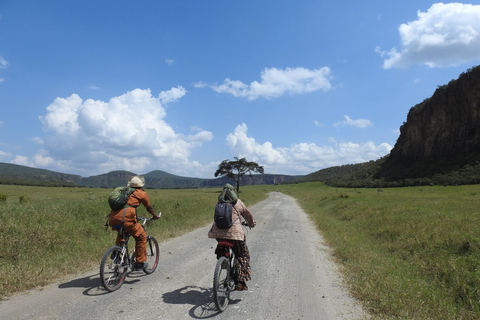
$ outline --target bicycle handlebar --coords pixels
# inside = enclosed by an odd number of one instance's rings
[[[155,218],[153,217],[148,218],[137,216],[137,220],[139,220],[143,221],[142,225],[144,225],[146,222],[151,221]],[[161,212],[158,213],[158,218],[162,217],[161,216]]]
[[[252,228],[246,220],[243,220],[241,223],[242,226],[246,226],[250,228],[251,230],[254,226],[255,228],[256,222],[254,221]]]

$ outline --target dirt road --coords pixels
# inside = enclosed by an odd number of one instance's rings
[[[132,273],[119,291],[108,293],[101,287],[97,269],[70,280],[18,295],[0,303],[0,319],[7,319],[171,319],[203,319],[207,318],[228,319],[367,319],[366,315],[358,305],[347,293],[342,285],[338,272],[329,257],[329,250],[322,243],[322,239],[310,224],[308,218],[291,197],[276,192],[270,194],[269,198],[250,208],[257,222],[257,227],[248,231],[247,240],[251,255],[252,275],[248,292],[233,292],[232,301],[224,312],[219,314],[213,305],[211,288],[216,259],[214,253],[215,241],[207,238],[208,226],[161,244],[160,248],[161,254],[159,267],[155,273],[147,276],[140,272]]]

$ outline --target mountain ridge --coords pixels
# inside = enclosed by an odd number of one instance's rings
[[[125,185],[129,179],[138,173],[122,170],[116,170],[103,174],[87,177],[82,177],[78,175],[62,173],[49,170],[29,167],[15,164],[3,163],[0,162],[0,184],[19,185],[54,186],[73,187],[113,188],[119,186]],[[146,182],[146,188],[162,189],[181,189],[211,187],[221,186],[228,182],[232,182],[229,178],[223,177],[213,179],[199,178],[193,178],[174,175],[160,170],[155,170],[148,173],[142,174],[145,178]],[[275,184],[293,181],[301,176],[295,176],[276,174],[262,174],[260,175],[246,175],[242,177],[241,185]]]

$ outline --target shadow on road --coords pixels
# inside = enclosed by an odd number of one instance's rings
[[[213,301],[213,297],[211,289],[208,289],[195,286],[187,286],[167,293],[164,293],[162,297],[165,303],[174,304],[190,304],[194,306],[189,310],[190,317],[197,319],[204,319],[213,317],[219,314],[217,310]],[[241,300],[239,299],[235,300],[230,300],[229,304],[233,304],[237,303]]]
[[[94,274],[92,275],[88,275],[84,277],[74,279],[68,282],[62,283],[57,286],[61,289],[76,288],[86,288],[86,290],[82,293],[87,296],[96,296],[105,294],[110,293],[102,286],[100,278],[98,274]],[[137,273],[131,272],[129,273],[122,286],[133,284],[140,281],[141,276],[142,277],[147,275],[139,272]]]

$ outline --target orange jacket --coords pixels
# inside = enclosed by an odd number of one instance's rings
[[[109,217],[109,222],[110,226],[117,225],[121,225],[123,218],[123,222],[135,224],[137,221],[136,213],[136,209],[140,204],[144,205],[149,213],[155,215],[148,196],[146,192],[141,188],[137,188],[129,197],[127,203],[130,207],[124,209],[116,210],[111,210]],[[125,212],[125,218],[123,216]]]

